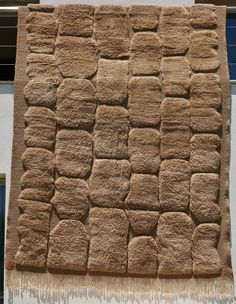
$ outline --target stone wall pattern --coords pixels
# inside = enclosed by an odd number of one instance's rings
[[[21,180],[21,191],[18,204],[22,213],[18,221],[18,231],[20,243],[15,262],[20,268],[29,267],[52,271],[71,271],[81,273],[110,273],[167,277],[221,276],[221,262],[217,247],[221,216],[218,200],[220,168],[221,85],[218,73],[219,63],[217,52],[218,42],[216,8],[211,5],[190,7],[134,5],[129,7],[103,5],[98,7],[80,4],[67,4],[56,7],[49,5],[29,5],[29,14],[27,20],[27,42],[30,53],[27,58],[27,73],[29,80],[23,92],[28,108],[24,118],[26,126],[24,137],[26,149],[22,157],[25,172]]]

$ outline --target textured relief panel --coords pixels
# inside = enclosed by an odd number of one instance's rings
[[[60,175],[70,177],[85,177],[91,171],[92,163],[92,140],[91,136],[88,132],[81,130],[69,130],[65,129],[58,132],[56,137],[55,158],[55,162],[57,171]]]
[[[196,174],[193,174],[191,180],[191,190],[190,205],[190,209],[193,214],[199,222],[212,222],[219,221],[221,216],[220,209],[218,205],[217,206],[218,201],[219,181],[219,175],[212,173],[200,173]]]
[[[190,84],[191,69],[188,60],[183,56],[180,56],[176,57],[165,57],[162,59],[161,66],[163,86],[165,96],[184,96],[188,95]]]
[[[192,27],[197,29],[202,28],[206,29],[207,28],[215,28],[217,25],[217,16],[215,12],[215,6],[211,5],[192,5],[190,9],[190,22]]]
[[[95,89],[91,81],[84,79],[64,79],[62,83],[58,89],[57,100],[56,104],[57,108],[56,112],[57,116],[57,121],[61,127],[70,128],[74,128],[78,127],[88,129],[93,125],[95,118],[96,102]]]
[[[90,180],[90,196],[93,204],[97,206],[104,207],[120,208],[124,208],[124,200],[128,193],[129,189],[130,169],[130,163],[126,160],[112,160],[103,159],[99,160],[95,160]]]
[[[61,73],[63,77],[80,78],[87,78],[91,76],[95,73],[97,69],[98,61],[97,53],[95,45],[95,41],[90,38],[64,36],[60,36],[57,40],[55,54],[58,62],[58,66]]]
[[[89,216],[90,234],[91,236],[89,252],[88,269],[91,272],[125,273],[126,271],[128,259],[127,249],[128,231],[128,221],[125,212],[122,210],[111,208],[92,208]]]
[[[54,188],[54,174],[53,153],[45,149],[39,148],[27,148],[22,157],[22,162],[25,169],[26,170],[21,179],[21,192],[19,197],[23,199],[29,200],[33,200],[41,202],[49,202],[53,194]]]
[[[154,77],[132,77],[129,83],[129,95],[128,106],[130,117],[131,123],[135,126],[141,126],[139,127],[148,126],[153,126],[157,125],[160,121],[160,116],[161,94],[161,84],[158,78]]]
[[[75,178],[59,177],[55,182],[55,193],[51,201],[51,203],[54,207],[60,219],[81,220],[86,216],[89,210],[90,205],[89,196],[89,188],[87,184],[84,180]]]
[[[190,217],[186,214],[181,212],[168,212],[161,215],[159,220],[157,233],[158,235],[158,240],[160,248],[158,254],[159,265],[158,272],[160,276],[172,276],[187,277],[192,275],[192,264],[191,247],[192,245],[191,238],[193,230],[193,224]]]
[[[59,72],[56,61],[55,56],[46,54],[40,54],[30,53],[26,58],[26,65],[27,63],[26,72],[27,74],[30,79],[39,77],[46,78],[44,77],[49,77],[54,78],[58,76]]]
[[[29,106],[40,106],[51,107],[55,105],[56,99],[57,88],[59,85],[59,78],[38,78],[32,80],[28,82],[24,89],[24,94],[25,100]]]
[[[53,14],[49,13],[39,12],[34,11],[29,14],[27,18],[27,30],[29,34],[27,36],[27,43],[30,51],[34,53],[43,53],[50,54],[54,52],[55,46],[56,34],[57,36],[58,23]]]
[[[189,204],[190,188],[191,167],[188,161],[182,160],[172,159],[174,160],[166,160],[161,163],[160,169],[160,173],[159,177],[160,179],[160,206],[162,210],[167,211],[183,211],[187,209]]]
[[[68,4],[66,5],[61,5],[58,7],[59,35],[77,36],[81,36],[85,37],[92,36],[93,30],[94,7],[89,5]]]
[[[189,130],[187,129],[164,129],[164,127],[161,131],[161,142],[160,151],[161,157],[165,159],[168,158],[174,158],[185,159],[189,157],[190,153],[190,141],[191,135]]]
[[[128,273],[130,274],[151,275],[155,275],[157,272],[158,255],[157,254],[157,246],[156,242],[153,237],[149,236],[141,236],[133,238],[129,243],[128,248]]]
[[[211,74],[197,73],[199,74],[194,74],[191,79],[191,103],[192,107],[203,108],[212,107],[216,108],[220,106],[221,104],[221,90],[220,85],[219,76],[215,74]]]
[[[53,111],[47,108],[41,107],[33,107],[32,105],[24,115],[24,119],[26,127],[24,133],[24,140],[27,147],[38,147],[47,149],[51,149],[55,142],[56,128],[56,116]]]
[[[100,106],[97,110],[96,115],[96,123],[94,129],[94,147],[95,153],[97,158],[113,158],[120,159],[128,157],[128,136],[130,124],[129,120],[128,111],[122,107],[115,106],[115,107],[104,106]]]
[[[129,144],[128,142],[131,167],[134,173],[139,173],[156,174],[159,168],[160,163],[159,148],[159,133],[157,130],[150,128],[133,128],[129,134]]]
[[[217,132],[220,128],[222,124],[222,118],[219,112],[217,111],[213,108],[208,108],[202,107],[204,108],[192,108],[191,111],[191,128],[196,132]]]
[[[127,90],[128,83],[127,85],[128,79],[127,75],[128,73],[128,62],[123,60],[124,61],[118,60],[112,60],[100,59],[98,68],[96,85],[97,83],[97,96],[100,103],[115,105],[119,105],[126,101],[128,88]]]
[[[156,33],[152,32],[139,32],[134,35],[131,41],[130,48],[130,68],[133,75],[153,75],[158,74],[160,70],[161,52],[161,41],[159,37]]]
[[[11,208],[15,204],[17,209],[12,211],[9,222],[16,229],[10,235],[10,264],[20,270],[31,270],[65,274],[89,275],[89,279],[101,286],[104,275],[115,276],[115,283],[124,279],[119,277],[142,277],[154,300],[153,290],[161,291],[165,289],[158,281],[149,283],[150,278],[229,277],[231,273],[229,249],[228,173],[227,164],[229,121],[228,86],[227,76],[223,18],[218,12],[224,9],[209,5],[177,6],[133,5],[126,7],[115,5],[94,6],[85,4],[39,5],[30,4],[24,27],[26,37],[21,40],[21,27],[19,31],[18,55],[17,72],[12,180]],[[206,286],[209,299],[213,299],[211,292],[219,289],[218,285]],[[199,285],[191,285],[191,292],[201,294]],[[131,284],[128,292],[134,302]],[[114,288],[106,288],[107,297]],[[135,294],[141,291],[135,286]],[[181,292],[185,289],[185,285],[181,285]],[[18,225],[16,217],[19,208]],[[101,277],[93,281],[95,275]]]
[[[188,100],[179,98],[166,98],[162,100],[161,109],[161,119],[162,117],[161,127],[160,138],[161,136],[160,153],[161,157],[165,159],[168,158],[173,158],[184,159],[189,157],[190,153],[190,141],[191,135],[189,127],[190,125],[190,103]]]
[[[132,5],[129,11],[131,22],[132,27],[134,31],[138,31],[153,30],[157,28],[159,21],[159,16],[161,11],[161,7],[156,6],[152,5]]]
[[[130,190],[125,202],[128,208],[128,209],[147,210],[159,210],[160,206],[158,196],[159,196],[158,177],[154,175],[142,174],[134,174],[131,176],[130,185]]]
[[[74,220],[61,220],[57,225],[50,233],[49,238],[49,248],[47,262],[47,266],[49,269],[78,271],[78,272],[85,271],[87,267],[88,237],[84,225],[80,221]]]
[[[97,42],[97,46],[101,56],[107,58],[120,58],[128,56],[129,52],[129,34],[128,15],[124,7],[118,6],[114,6],[102,5],[95,10],[95,22],[94,29],[95,37]]]
[[[132,210],[128,210],[127,213],[128,218],[130,225],[131,228],[134,233],[138,235],[144,235],[152,233],[154,228],[156,228],[160,214],[160,213],[156,211],[152,211]]]
[[[26,200],[18,199],[18,205],[23,214],[21,214],[18,220],[18,233],[20,240],[20,245],[18,250],[16,254],[16,262],[17,266],[31,268],[29,267],[40,268],[45,268],[46,266],[47,247],[51,206],[48,204],[37,201],[30,200]]]
[[[163,129],[179,129],[189,129],[184,127],[189,127],[190,123],[190,103],[187,99],[179,98],[164,98],[161,105],[162,130]]]
[[[208,224],[200,224],[194,231],[192,239],[193,239],[193,247],[192,251],[193,255],[193,272],[194,276],[215,275],[221,275],[222,267],[219,255],[216,248],[217,241],[220,231],[220,225],[214,224],[206,223]]]
[[[189,14],[187,9],[183,6],[176,7],[174,6],[167,6],[162,8],[162,12],[160,17],[160,21],[159,30],[161,38],[163,42],[163,54],[168,56],[181,55],[186,53],[188,49],[188,45],[189,43],[188,39],[189,31]]]
[[[192,168],[193,172],[218,172],[218,171],[220,167],[220,154],[218,153],[218,149],[220,146],[220,140],[219,136],[212,134],[197,134],[192,137],[191,142],[191,148],[190,161]]]
[[[216,71],[219,67],[220,62],[217,57],[218,40],[218,36],[216,32],[211,30],[203,30],[201,31],[195,31],[191,33],[190,40],[189,48],[190,62],[192,68],[194,72],[212,72]]]

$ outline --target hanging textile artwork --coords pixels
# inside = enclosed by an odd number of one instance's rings
[[[70,4],[57,6],[32,4],[19,10],[15,95],[13,158],[8,222],[6,267],[8,276],[7,283],[11,294],[22,288],[59,295],[75,291],[79,294],[86,289],[101,295],[131,297],[152,296],[154,300],[167,296],[187,296],[201,300],[209,298],[228,300],[232,299],[232,275],[229,236],[228,167],[229,153],[230,94],[225,35],[226,8],[211,5],[175,6],[132,6],[128,7],[104,5],[97,7],[81,4]]]

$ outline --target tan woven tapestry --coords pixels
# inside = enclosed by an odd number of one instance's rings
[[[175,6],[117,6],[63,5],[57,6],[33,4],[19,10],[15,94],[14,135],[9,215],[8,220],[6,265],[9,293],[13,303],[15,294],[30,290],[39,299],[46,296],[52,304],[57,296],[67,300],[71,294],[91,293],[97,297],[116,297],[122,304],[131,299],[151,299],[154,304],[162,299],[183,297],[226,303],[233,299],[233,288],[229,234],[228,168],[229,152],[230,94],[225,35],[226,8],[211,5]]]

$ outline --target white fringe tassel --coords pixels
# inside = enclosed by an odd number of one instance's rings
[[[70,298],[74,298],[79,299],[83,298],[87,299],[89,304],[89,299],[96,299],[96,302],[105,303],[111,303],[112,301],[116,303],[141,303],[146,302],[154,304],[163,303],[179,304],[178,299],[185,299],[187,304],[190,299],[194,300],[204,304],[212,303],[223,304],[234,302],[234,297],[233,280],[225,280],[221,278],[199,279],[169,279],[147,278],[118,277],[104,276],[76,275],[64,275],[45,273],[47,274],[16,271],[7,271],[6,286],[8,289],[8,304],[14,304],[14,298],[28,292],[32,298],[36,298],[38,303],[63,303],[68,304]]]

